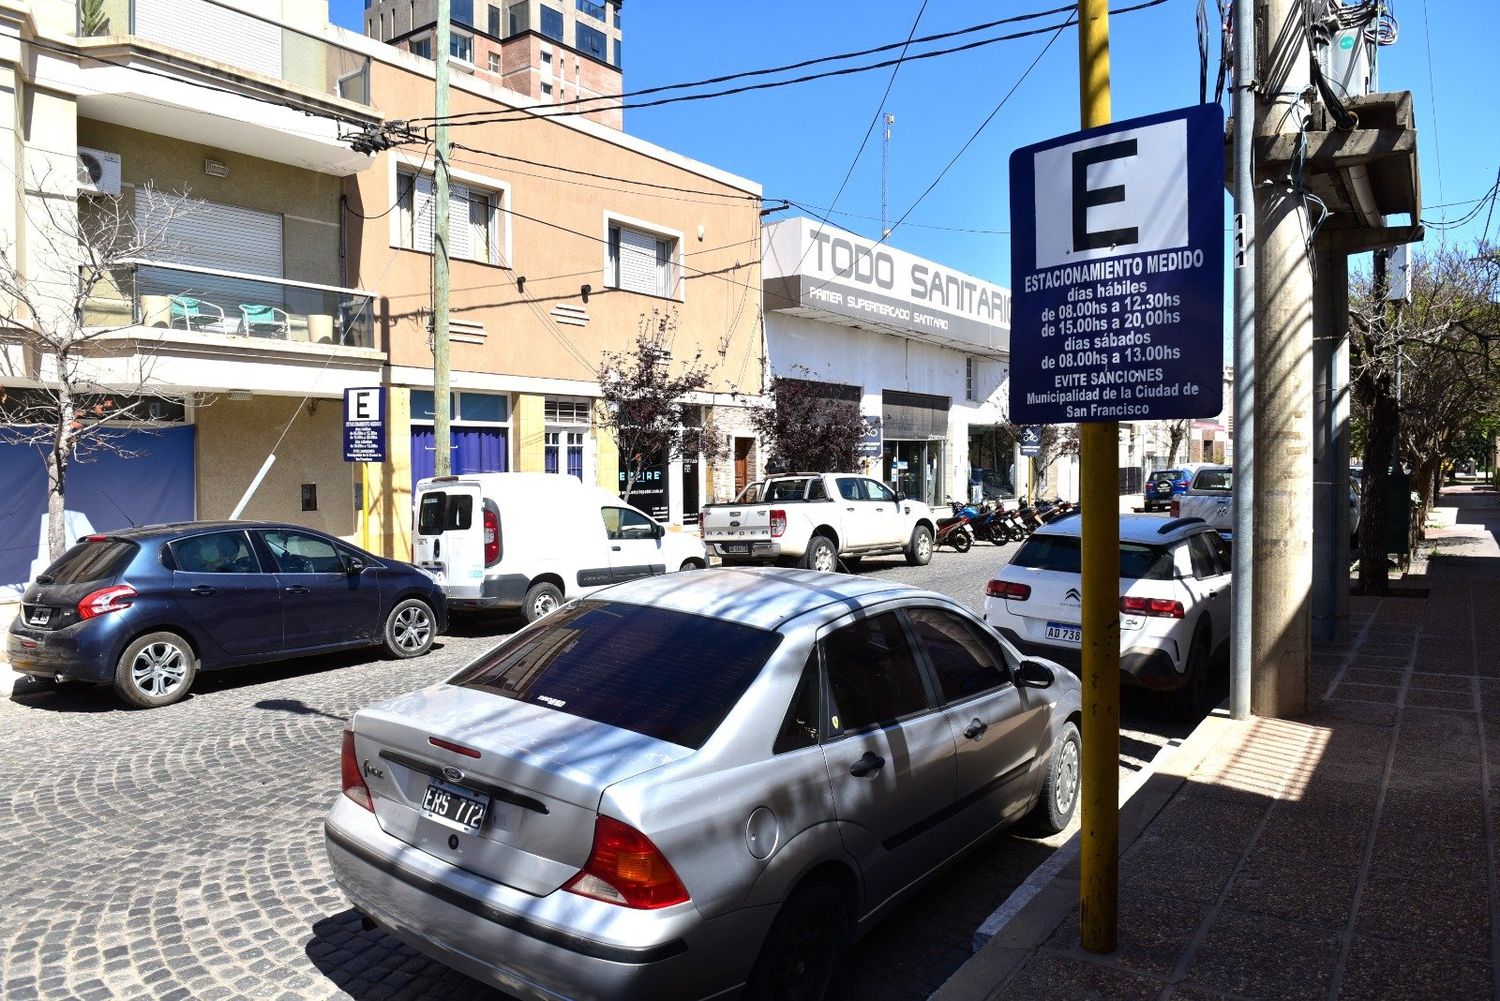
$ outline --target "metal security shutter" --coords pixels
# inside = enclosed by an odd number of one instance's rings
[[[883,434],[886,439],[921,440],[946,437],[951,400],[947,397],[899,391],[885,390],[882,395]]]
[[[275,78],[282,77],[282,29],[277,25],[250,15],[280,18],[280,0],[238,0],[241,11],[198,0],[151,0],[134,4],[134,34],[180,50]]]
[[[152,255],[163,262],[273,277],[283,277],[283,220],[281,215],[209,202],[192,202],[176,210],[181,214],[162,223],[170,197],[157,192],[146,194],[146,189],[137,189],[135,212],[137,226],[143,230],[162,233],[162,247]]]
[[[621,227],[618,231],[618,287],[625,290],[654,295],[664,295],[661,267],[659,263],[659,241],[657,237]]]

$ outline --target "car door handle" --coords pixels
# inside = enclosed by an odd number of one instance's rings
[[[206,596],[218,593],[218,588],[207,585],[198,585],[190,588],[188,593]]]
[[[846,511],[853,512],[856,510],[854,506],[850,506],[846,508]]]
[[[966,739],[977,740],[988,730],[988,724],[975,717],[965,730],[963,734]]]
[[[306,587],[301,585],[293,585],[285,588],[284,591],[288,594],[299,595],[308,594],[310,590]]]
[[[884,758],[871,752],[866,752],[861,758],[851,765],[849,770],[851,775],[857,777],[863,777],[882,769],[885,763]]]
[[[621,551],[621,547],[619,545],[615,545],[611,547],[612,551],[618,552]]]

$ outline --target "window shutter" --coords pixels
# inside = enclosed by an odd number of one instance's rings
[[[618,232],[619,247],[618,256],[618,286],[626,290],[661,296],[662,281],[660,271],[660,242],[653,236],[622,228]]]
[[[450,258],[467,259],[472,258],[469,217],[469,190],[466,186],[450,183],[449,218],[449,239],[448,250]]]
[[[274,23],[250,15],[255,14],[274,19],[281,16],[281,4],[275,0],[240,0],[241,11],[193,0],[155,0],[149,3],[133,4],[134,25],[132,33],[173,48],[278,79],[282,78],[282,29]]]
[[[669,240],[657,240],[657,264],[659,283],[658,295],[671,296],[674,292],[672,279],[671,244]]]
[[[134,210],[138,230],[158,236],[160,245],[152,254],[154,258],[163,262],[279,278],[283,276],[283,221],[281,215],[210,202],[181,203],[179,198],[152,190],[138,189]],[[168,218],[174,207],[183,214]]]
[[[417,176],[414,195],[415,221],[413,244],[414,249],[431,252],[433,248],[433,231],[435,204],[432,178],[425,176]]]

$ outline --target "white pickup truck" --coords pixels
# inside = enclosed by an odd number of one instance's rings
[[[898,495],[883,483],[858,474],[791,474],[766,479],[755,500],[705,505],[699,522],[708,552],[721,558],[726,565],[789,563],[825,572],[836,570],[840,559],[849,565],[868,555],[903,553],[909,565],[926,565],[931,559],[936,524],[928,505]]]
[[[1233,467],[1228,465],[1205,465],[1196,470],[1185,492],[1172,500],[1170,508],[1171,518],[1197,517],[1222,534],[1227,535],[1233,531]]]

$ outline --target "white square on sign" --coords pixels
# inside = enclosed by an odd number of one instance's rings
[[[1188,207],[1187,124],[1183,118],[1108,134],[1039,151],[1035,154],[1036,268],[1041,269],[1136,253],[1148,253],[1183,247],[1189,243]]]
[[[351,422],[372,422],[381,420],[380,395],[380,388],[359,388],[347,390],[348,400],[347,420]]]

